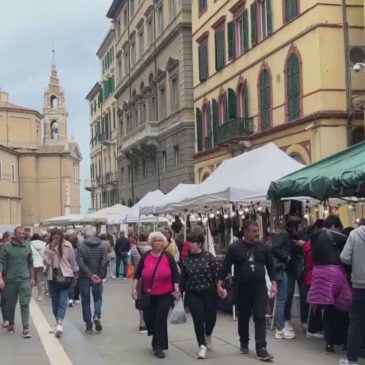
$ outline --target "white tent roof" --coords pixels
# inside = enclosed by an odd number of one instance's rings
[[[99,210],[85,215],[79,219],[74,219],[73,221],[74,223],[89,224],[98,224],[96,223],[103,224],[110,224],[110,218],[125,211],[129,209],[128,207],[120,204],[116,204],[116,205]]]
[[[156,209],[159,213],[180,211],[186,209],[200,209],[205,206],[213,206],[222,205],[231,202],[248,202],[253,201],[266,200],[267,191],[271,182],[289,174],[304,167],[285,153],[274,144],[270,143],[261,147],[224,161],[204,182],[198,185],[195,189],[191,189],[182,194],[175,199],[171,199],[166,205],[164,200]]]
[[[44,220],[41,223],[42,226],[65,226],[71,224],[76,220],[82,219],[85,215],[73,214],[70,215],[60,216]]]
[[[135,223],[141,221],[140,216],[140,211],[139,213],[140,206],[152,206],[159,203],[163,199],[165,195],[160,190],[156,190],[146,194],[143,198],[132,207],[125,211],[110,218],[111,224],[131,223]],[[154,216],[150,217],[143,217],[142,221],[145,222],[154,221]]]

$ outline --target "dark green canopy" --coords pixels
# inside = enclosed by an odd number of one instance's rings
[[[317,162],[291,174],[281,178],[271,183],[268,193],[268,198],[272,200],[279,200],[283,198],[303,196],[308,196],[323,201],[329,198],[354,197],[365,197],[365,141],[364,141],[342,151]]]

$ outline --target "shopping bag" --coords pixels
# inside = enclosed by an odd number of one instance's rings
[[[134,269],[132,264],[130,262],[128,265],[127,277],[129,278],[133,278],[134,273]]]
[[[182,299],[179,299],[175,304],[174,308],[172,310],[170,318],[170,323],[173,324],[182,324],[187,322],[187,320]]]

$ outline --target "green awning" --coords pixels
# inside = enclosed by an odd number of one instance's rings
[[[365,197],[365,141],[364,141],[342,151],[317,162],[271,183],[268,193],[268,198],[272,200],[279,200],[282,198],[305,196],[311,197],[323,201],[330,198],[353,197]]]

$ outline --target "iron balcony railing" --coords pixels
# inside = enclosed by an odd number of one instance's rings
[[[254,131],[254,127],[253,118],[238,118],[240,119],[235,119],[223,124],[217,128],[216,135],[216,140],[215,145],[223,143],[235,138],[247,136],[251,135]]]

